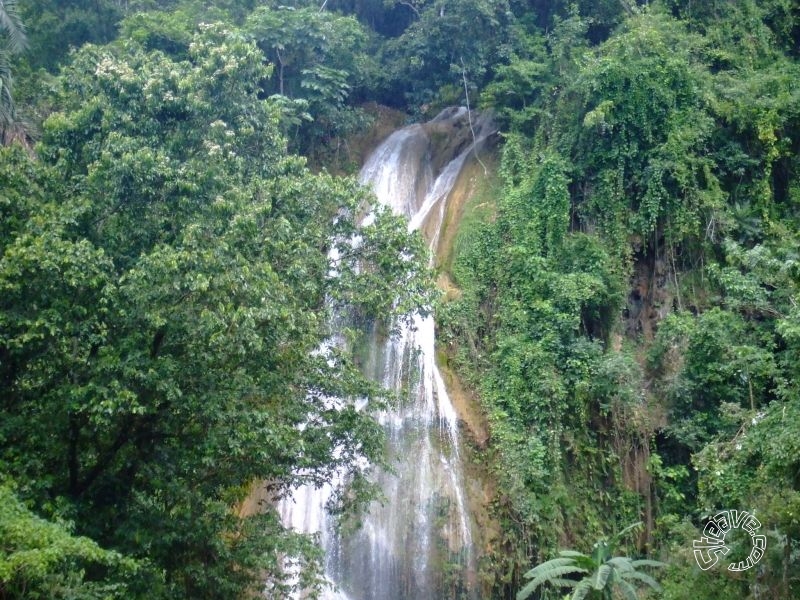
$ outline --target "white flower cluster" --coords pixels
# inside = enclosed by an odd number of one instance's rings
[[[222,154],[222,147],[218,144],[215,143],[208,140],[205,140],[203,143],[204,146],[208,151],[209,156],[216,156]]]
[[[204,141],[204,146],[208,149],[209,155],[213,156],[223,154],[229,157],[233,157],[237,155],[233,150],[233,145],[232,141],[236,134],[224,121],[218,119],[210,123],[209,129],[216,134],[222,133],[225,139],[222,145],[208,140]]]
[[[126,83],[130,83],[135,81],[135,74],[132,68],[126,63],[115,61],[111,56],[105,56],[96,66],[95,74],[98,78],[115,80]]]

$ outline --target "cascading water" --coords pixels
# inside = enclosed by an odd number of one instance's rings
[[[376,338],[368,350],[371,375],[401,396],[399,404],[377,416],[387,432],[388,455],[396,473],[378,476],[386,499],[383,504],[374,503],[359,530],[346,536],[337,533],[325,509],[332,488],[299,488],[279,506],[284,524],[306,533],[318,533],[326,555],[325,573],[335,587],[323,593],[324,600],[421,600],[441,598],[475,598],[476,549],[473,538],[473,521],[469,513],[461,461],[457,416],[435,361],[435,326],[432,317],[415,316],[411,326],[401,328],[399,334],[381,342]],[[409,218],[409,229],[425,229],[432,252],[436,250],[448,196],[468,156],[490,128],[481,120],[474,128],[466,109],[448,109],[428,124],[412,125],[395,132],[375,150],[360,172],[360,182],[373,188],[379,201]]]

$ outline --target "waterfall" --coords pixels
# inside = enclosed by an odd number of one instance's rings
[[[369,349],[369,374],[400,395],[398,404],[376,416],[387,433],[388,457],[394,472],[378,475],[385,498],[383,504],[373,503],[359,530],[344,535],[336,531],[324,508],[333,488],[299,488],[278,506],[285,525],[303,532],[317,534],[326,553],[325,572],[333,586],[322,595],[323,600],[422,600],[440,598],[477,598],[474,576],[477,562],[473,520],[469,511],[459,436],[458,418],[435,360],[435,325],[432,317],[415,316],[411,325],[400,327],[400,333],[385,340],[374,338]],[[380,203],[409,218],[409,229],[423,229],[434,255],[445,214],[447,198],[465,162],[490,129],[482,120],[474,131],[465,109],[447,109],[429,123],[412,125],[396,131],[373,152],[360,171],[360,181],[373,189]]]

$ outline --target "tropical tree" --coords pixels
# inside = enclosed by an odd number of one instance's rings
[[[275,498],[301,482],[319,486],[341,471],[363,482],[362,456],[374,465],[382,460],[381,426],[365,411],[331,406],[330,397],[383,400],[376,386],[366,380],[346,353],[322,344],[330,337],[331,304],[346,305],[361,318],[390,313],[398,289],[414,304],[424,296],[423,245],[399,219],[384,213],[361,231],[361,244],[352,244],[357,217],[374,199],[353,180],[311,175],[300,158],[288,155],[278,128],[278,109],[253,84],[269,76],[262,52],[244,36],[210,24],[192,39],[189,61],[178,61],[129,41],[104,48],[88,46],[77,52],[63,77],[62,109],[46,120],[35,160],[16,147],[0,150],[0,473],[18,484],[18,499],[47,521],[75,524],[65,532],[144,565],[134,576],[94,567],[104,555],[92,545],[81,555],[47,543],[35,550],[56,555],[42,567],[74,576],[89,562],[81,587],[127,586],[103,598],[238,598],[269,585],[277,598],[291,595],[283,564],[290,559],[303,571],[297,587],[316,582],[314,540],[285,530],[271,503],[261,514],[240,518],[232,508],[244,499],[253,481],[268,481]],[[18,585],[37,583],[37,598],[77,597],[51,593],[44,578],[34,573]],[[342,493],[339,509],[359,496]],[[1,531],[0,569],[8,544]]]
[[[265,94],[270,96],[284,107],[284,126],[292,148],[307,156],[332,145],[332,139],[356,130],[363,121],[363,114],[348,105],[348,98],[357,98],[374,85],[378,75],[376,64],[367,51],[369,37],[367,31],[355,18],[328,11],[323,11],[315,4],[303,7],[262,5],[252,12],[244,23],[244,30],[253,37],[269,63],[274,66],[269,78],[261,82]]]
[[[0,552],[0,598],[96,598],[100,597],[109,598],[130,593],[128,587],[118,581],[133,576],[140,567],[138,563],[113,551],[104,550],[91,539],[73,535],[69,523],[48,521],[31,512],[19,499],[7,481],[0,481],[0,538],[3,542]],[[87,581],[85,575],[86,569],[107,570],[118,583]]]
[[[405,97],[409,104],[418,107],[432,101],[448,103],[459,102],[462,98],[463,80],[467,79],[470,87],[485,81],[491,63],[508,48],[504,41],[507,36],[509,5],[507,1],[464,0],[460,2],[438,1],[427,3],[402,3],[406,6],[418,5],[419,17],[403,34],[387,44],[385,50],[387,103],[396,103],[397,99]]]
[[[571,600],[582,600],[586,598],[596,598],[600,600],[611,600],[616,589],[628,600],[635,600],[639,597],[635,583],[643,583],[657,591],[662,590],[658,582],[649,575],[638,570],[639,567],[663,567],[666,563],[646,559],[634,560],[626,556],[613,556],[618,544],[626,533],[641,526],[640,521],[625,528],[609,540],[601,539],[594,544],[591,555],[571,550],[561,550],[558,557],[545,562],[535,567],[525,574],[526,578],[531,580],[517,593],[517,600],[527,600],[538,587],[548,584],[553,586],[573,589]],[[577,580],[568,577],[583,574],[583,579]]]

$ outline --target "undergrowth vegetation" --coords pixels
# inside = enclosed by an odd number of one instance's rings
[[[482,95],[484,105],[494,107],[510,128],[502,152],[502,186],[495,191],[497,219],[463,231],[452,266],[453,281],[462,293],[442,311],[442,332],[464,377],[479,389],[492,432],[493,469],[500,482],[496,511],[506,535],[491,564],[504,586],[519,589],[521,572],[562,548],[587,549],[594,538],[641,518],[646,526],[627,551],[650,554],[671,564],[663,577],[665,598],[796,597],[799,592],[798,501],[796,343],[799,173],[797,159],[800,107],[792,30],[771,20],[775,12],[796,19],[796,10],[782,3],[728,2],[715,13],[676,1],[632,10],[606,40],[591,44],[592,21],[577,10],[559,20],[546,36],[527,28],[518,58],[501,67]],[[699,539],[705,519],[728,507],[756,514],[768,539],[767,554],[757,569],[739,573],[699,570],[692,554],[692,539]],[[736,547],[743,558],[750,548]]]

